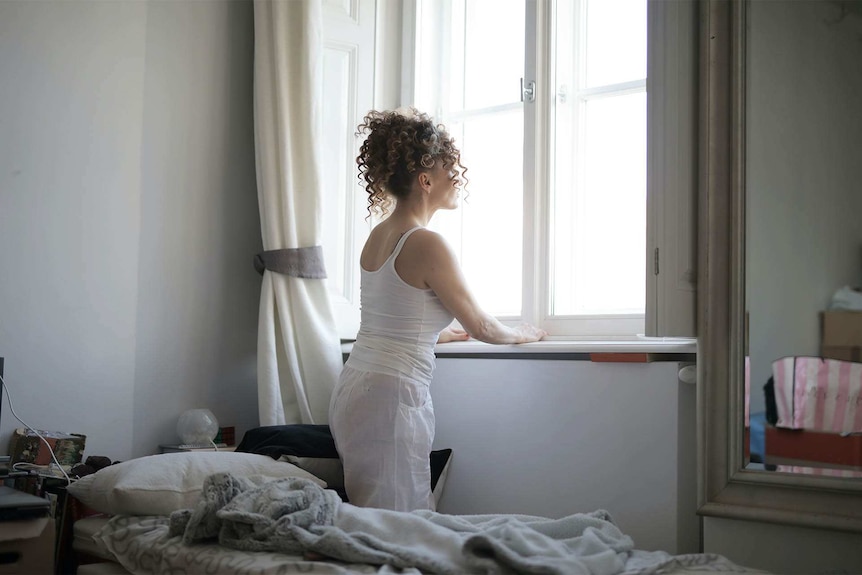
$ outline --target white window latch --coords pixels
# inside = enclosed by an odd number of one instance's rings
[[[524,78],[520,78],[520,102],[534,102],[536,94],[536,86],[535,81],[525,82]]]

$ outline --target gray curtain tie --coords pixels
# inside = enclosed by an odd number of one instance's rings
[[[300,278],[319,279],[326,279],[322,245],[308,247],[268,250],[257,254],[254,258],[254,267],[262,276],[265,269],[273,272]]]

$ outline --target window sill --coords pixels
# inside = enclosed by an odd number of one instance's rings
[[[615,339],[611,338],[599,339],[552,339],[526,344],[494,345],[473,340],[464,342],[453,342],[436,345],[435,353],[438,358],[463,358],[470,357],[490,359],[568,359],[594,361],[644,362],[655,361],[694,361],[697,351],[697,339],[691,338],[632,337]],[[342,352],[348,355],[352,347],[352,342],[342,343]]]

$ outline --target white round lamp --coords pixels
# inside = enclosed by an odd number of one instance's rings
[[[183,444],[211,444],[218,433],[219,428],[217,419],[209,409],[191,409],[182,413],[177,422],[177,432]]]

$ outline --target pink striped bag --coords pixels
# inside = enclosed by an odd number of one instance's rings
[[[862,432],[862,363],[815,357],[786,357],[775,361],[772,365],[777,413],[777,427],[841,433]]]

